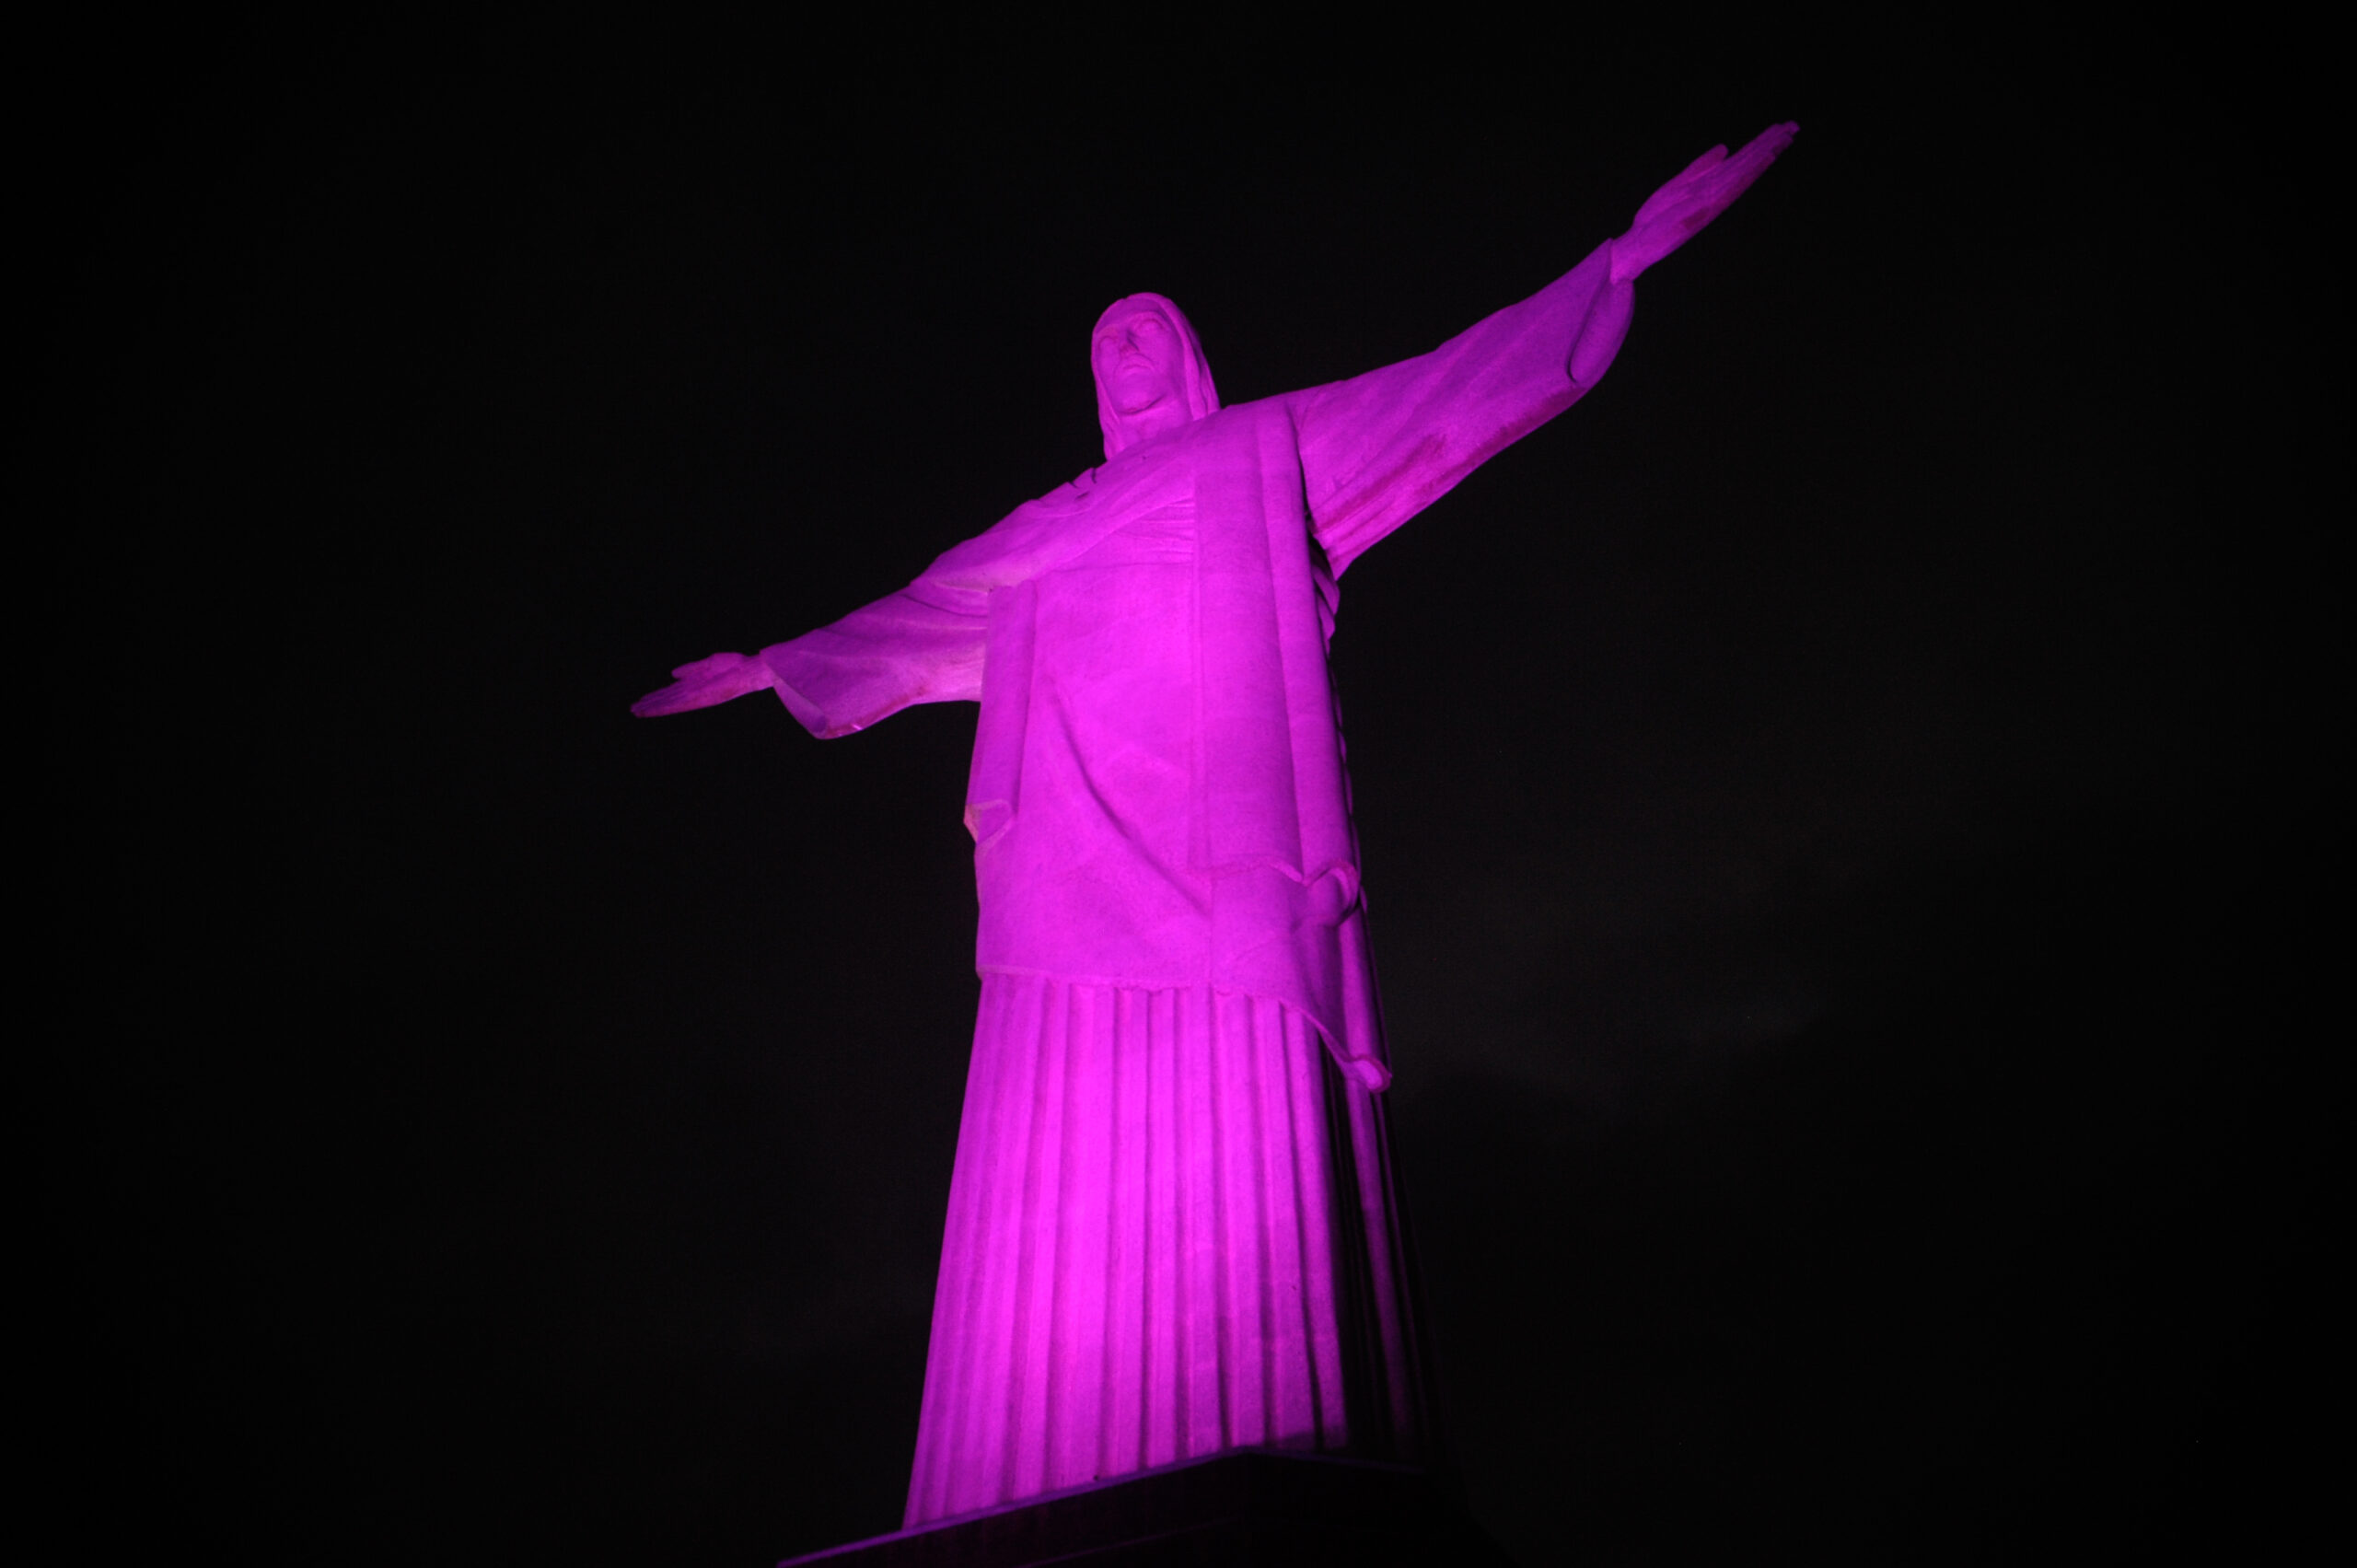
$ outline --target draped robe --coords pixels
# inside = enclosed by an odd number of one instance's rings
[[[1610,280],[1608,244],[1537,296],[1491,316],[1432,353],[1337,383],[1225,409],[1130,447],[943,555],[907,588],[762,655],[784,704],[815,736],[845,736],[918,702],[980,701],[965,819],[976,842],[981,1005],[951,1196],[908,1524],[911,1525],[1235,1446],[1270,1446],[1417,1462],[1431,1446],[1411,1275],[1374,1087],[1388,1077],[1364,916],[1341,732],[1327,661],[1341,575],[1358,556],[1500,449],[1569,406],[1608,366],[1629,320],[1630,285]]]

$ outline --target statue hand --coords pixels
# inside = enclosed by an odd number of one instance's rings
[[[1653,195],[1640,210],[1628,234],[1613,241],[1611,273],[1614,282],[1628,282],[1677,249],[1726,209],[1768,167],[1797,134],[1796,122],[1784,122],[1768,128],[1730,158],[1724,145],[1711,149]]]
[[[772,689],[775,682],[767,663],[757,656],[724,652],[674,669],[675,683],[640,699],[631,706],[636,716],[658,716],[721,703],[753,691]]]

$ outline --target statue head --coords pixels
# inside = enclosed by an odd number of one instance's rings
[[[1215,412],[1220,406],[1208,365],[1192,327],[1172,301],[1156,294],[1140,293],[1118,300],[1100,316],[1092,334],[1092,366],[1096,378],[1099,416],[1109,459],[1129,446]]]

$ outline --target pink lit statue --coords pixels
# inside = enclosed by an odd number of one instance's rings
[[[1194,331],[1167,298],[1133,294],[1103,313],[1091,343],[1107,460],[946,553],[906,588],[757,656],[724,653],[685,667],[633,711],[661,715],[769,690],[817,737],[848,736],[917,703],[980,701],[965,819],[976,843],[981,1007],[949,1204],[907,1522],[910,1526],[1223,1450],[1260,1446],[1420,1463],[1432,1441],[1411,1284],[1388,1173],[1381,1092],[1390,1081],[1361,911],[1359,870],[1328,656],[1341,577],[1354,560],[1493,455],[1573,404],[1609,366],[1631,319],[1633,280],[1720,214],[1790,143],[1790,124],[1769,129],[1732,158],[1713,148],[1645,203],[1631,228],[1544,289],[1420,357],[1336,383],[1223,410]]]

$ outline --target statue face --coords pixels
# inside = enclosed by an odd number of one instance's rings
[[[1161,313],[1144,305],[1109,319],[1098,328],[1092,350],[1095,374],[1114,410],[1124,415],[1136,415],[1158,408],[1175,411],[1184,420],[1188,412],[1183,364],[1185,348],[1178,333]]]

